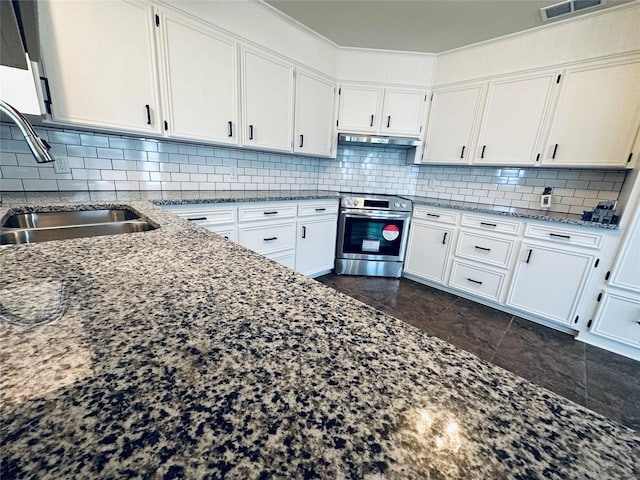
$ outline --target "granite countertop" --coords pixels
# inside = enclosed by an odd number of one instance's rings
[[[64,311],[53,322],[31,328],[0,321],[1,477],[6,478],[365,478],[369,479],[606,478],[639,478],[640,437],[635,432],[372,308],[181,219],[143,199],[107,203],[92,201],[91,206],[129,205],[161,228],[150,232],[0,247],[0,301],[5,309],[33,323],[62,306]],[[81,204],[43,197],[31,207],[76,208]],[[16,202],[7,202],[0,210],[2,216]]]
[[[540,220],[594,228],[609,229],[615,230],[620,227],[616,224],[607,224],[582,220],[581,215],[575,214],[556,212],[545,210],[531,209],[485,204],[470,202],[458,201],[416,196],[409,196],[403,195],[403,197],[413,201],[414,205],[426,205],[480,213],[484,213],[530,219]]]

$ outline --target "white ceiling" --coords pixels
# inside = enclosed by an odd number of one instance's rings
[[[363,0],[265,0],[267,3],[340,46],[436,53],[548,24],[554,21],[543,22],[540,13],[540,8],[558,3],[562,0]],[[586,13],[627,3],[633,0],[609,0],[604,6],[582,10]]]

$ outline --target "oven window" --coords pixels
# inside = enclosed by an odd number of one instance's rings
[[[343,246],[343,253],[397,256],[400,254],[402,232],[405,220],[392,220],[364,218],[345,217],[345,224]]]

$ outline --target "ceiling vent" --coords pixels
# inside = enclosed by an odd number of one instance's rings
[[[563,2],[558,3],[542,8],[541,11],[542,20],[545,21],[559,17],[572,14],[588,9],[606,4],[607,0],[568,0]]]

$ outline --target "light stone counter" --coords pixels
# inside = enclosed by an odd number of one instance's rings
[[[102,205],[129,205],[161,228],[150,232],[0,247],[0,297],[18,293],[37,311],[52,310],[56,295],[28,294],[63,280],[65,313],[52,323],[28,329],[0,321],[1,478],[272,478],[463,479],[534,478],[628,479],[640,477],[640,437],[632,431],[378,311],[168,213],[147,200],[117,198]],[[28,203],[32,207],[67,208],[101,203],[80,198],[78,204],[43,196]],[[24,200],[6,198],[0,214],[25,205]]]

